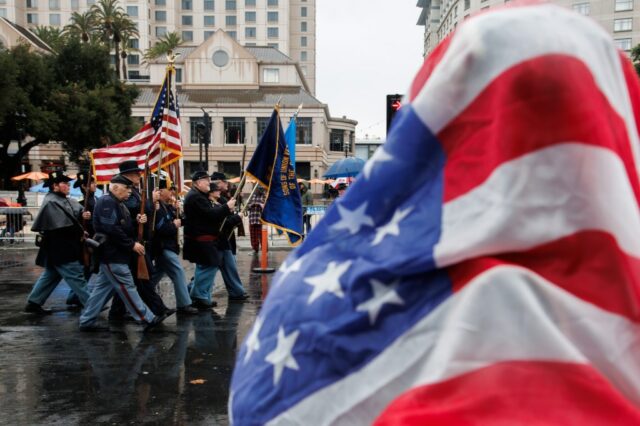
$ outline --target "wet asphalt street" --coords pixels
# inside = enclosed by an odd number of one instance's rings
[[[227,401],[232,370],[239,347],[257,315],[272,276],[252,273],[251,268],[258,265],[259,258],[248,251],[239,251],[237,256],[240,275],[251,298],[247,303],[229,303],[219,273],[216,279],[214,298],[218,303],[215,312],[186,317],[171,317],[151,333],[143,334],[141,326],[133,323],[111,327],[110,332],[82,333],[78,330],[79,313],[67,312],[64,303],[69,288],[60,284],[45,306],[55,309],[54,315],[39,317],[22,312],[33,283],[42,270],[34,265],[36,250],[0,250],[0,395],[0,424],[15,425],[155,424],[162,425],[202,425],[228,424]],[[175,307],[172,284],[165,278],[160,284],[159,291],[168,307]],[[274,251],[269,254],[269,266],[277,268],[287,255],[289,251]],[[187,263],[185,267],[189,279],[194,268]],[[106,325],[106,311],[102,315]]]

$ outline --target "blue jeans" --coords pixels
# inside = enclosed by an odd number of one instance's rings
[[[195,270],[193,284],[190,293],[191,298],[203,300],[211,304],[211,291],[218,268],[217,266],[206,266],[197,264]]]
[[[51,266],[47,266],[36,282],[28,298],[28,301],[42,306],[63,278],[78,297],[81,303],[85,306],[89,298],[89,294],[87,290],[87,283],[84,277],[84,269],[80,262],[76,261],[59,265]]]
[[[128,264],[100,264],[100,271],[95,281],[93,289],[80,318],[80,326],[91,326],[95,323],[103,306],[115,291],[124,303],[127,309],[134,319],[149,323],[154,317],[154,315],[141,299],[137,291]]]
[[[173,283],[176,300],[176,306],[179,308],[188,306],[193,304],[188,292],[185,274],[180,262],[178,254],[170,250],[164,249],[158,258],[156,259],[155,270],[151,278],[151,284],[155,287],[166,273]]]
[[[236,259],[231,250],[222,250],[223,256],[223,264],[221,268],[221,272],[224,282],[224,284],[230,297],[236,297],[244,295],[245,291],[238,273]]]
[[[223,264],[220,268],[216,266],[212,266],[196,265],[193,286],[191,290],[191,297],[203,300],[211,303],[211,292],[218,269],[220,269],[228,295],[232,297],[237,297],[245,294],[244,289],[237,270],[236,260],[231,250],[222,250],[223,260]]]

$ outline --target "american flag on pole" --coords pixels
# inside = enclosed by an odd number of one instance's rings
[[[91,155],[97,184],[109,183],[110,179],[119,172],[118,165],[126,160],[137,160],[139,167],[144,167],[147,151],[149,150],[149,162],[150,170],[157,170],[161,146],[163,155],[161,167],[164,168],[178,161],[182,156],[180,115],[177,96],[174,95],[171,82],[173,70],[168,69],[150,119],[131,139],[108,147],[92,150]]]
[[[338,199],[298,250],[292,253],[274,277],[270,292],[239,353],[233,376],[229,405],[234,424],[313,425],[342,424],[478,424],[639,425],[640,419],[640,188],[638,170],[640,88],[633,67],[606,32],[588,18],[552,4],[524,4],[480,14],[466,21],[426,59],[395,119],[386,143],[376,151],[344,198]]]

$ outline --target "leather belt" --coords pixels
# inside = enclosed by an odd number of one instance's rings
[[[219,238],[218,237],[217,235],[203,235],[194,237],[189,236],[185,236],[185,238],[193,240],[200,242],[210,242],[215,241]]]

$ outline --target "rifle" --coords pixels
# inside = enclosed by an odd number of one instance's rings
[[[246,143],[243,147],[243,151],[241,167],[241,176],[240,174],[241,180],[244,178],[244,171],[246,155]],[[242,237],[246,235],[243,223],[241,222],[238,226],[237,231],[238,237]],[[238,203],[236,206],[236,213],[240,212],[242,206],[238,205],[242,203]]]
[[[84,211],[87,211],[89,203],[89,198],[91,195],[90,190],[91,186],[92,174],[91,170],[89,170],[88,175],[85,192],[84,207],[83,206]],[[86,268],[89,268],[91,265],[91,254],[87,245],[85,243],[83,246],[83,263]],[[88,230],[88,220],[83,218],[82,224],[83,230],[86,236]]]
[[[242,190],[246,180],[246,177],[244,173],[244,166],[246,151],[246,144],[243,150],[242,164],[241,175],[241,179],[232,198],[237,202]],[[219,230],[219,234],[224,237],[223,230],[225,227],[227,221],[227,217],[225,217],[221,224]],[[226,238],[229,239],[233,233],[233,229],[229,230],[229,235],[226,235]],[[234,212],[238,210],[236,205],[236,209],[234,209]],[[243,232],[244,234],[244,229]]]
[[[148,177],[149,167],[149,154],[153,144],[150,144],[149,148],[147,149],[143,176],[140,186],[141,198],[140,215],[145,214],[145,209],[147,198],[147,190],[146,185]],[[140,256],[139,254],[137,264],[137,278],[143,280],[148,280],[150,279],[145,256]],[[145,246],[144,235],[144,224],[140,223],[138,225],[138,231],[137,242]]]

